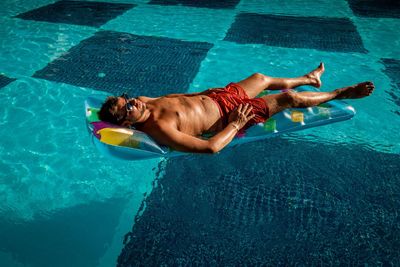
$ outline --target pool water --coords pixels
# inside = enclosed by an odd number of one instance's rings
[[[400,205],[400,50],[400,5],[394,1],[379,2],[371,0],[269,1],[243,0],[216,1],[158,0],[147,1],[113,0],[97,2],[90,1],[4,0],[0,4],[0,138],[0,266],[21,266],[246,265],[391,265],[400,266],[400,222],[398,212]],[[100,155],[91,143],[86,129],[83,102],[91,94],[107,96],[124,92],[153,96],[176,92],[194,92],[240,80],[255,72],[280,77],[300,76],[316,67],[322,60],[325,64],[322,92],[368,80],[375,82],[376,89],[371,97],[348,101],[358,112],[351,120],[225,149],[217,155],[190,155],[178,158],[130,162],[113,160]]]

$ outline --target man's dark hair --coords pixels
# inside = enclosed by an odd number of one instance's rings
[[[98,113],[99,119],[103,121],[115,124],[120,124],[121,122],[119,116],[118,117],[116,106],[117,106],[118,98],[113,96],[109,96],[106,100],[101,107],[100,111]]]

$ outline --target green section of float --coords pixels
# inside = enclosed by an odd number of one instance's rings
[[[264,130],[268,132],[273,132],[277,131],[276,126],[276,120],[272,118],[271,118],[267,120],[263,125]]]
[[[86,109],[86,117],[87,121],[92,122],[99,121],[98,112],[101,109],[97,108],[89,107]]]

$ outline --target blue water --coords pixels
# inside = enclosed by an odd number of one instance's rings
[[[230,1],[231,5],[196,7],[183,0],[184,5],[162,5],[145,1],[111,0],[107,2],[135,5],[98,26],[76,24],[86,13],[70,14],[71,23],[15,18],[20,14],[55,3],[47,0],[3,0],[0,4],[0,138],[0,266],[111,266],[150,265],[254,265],[263,263],[268,265],[400,265],[400,228],[398,211],[400,207],[400,123],[400,73],[388,70],[383,59],[392,59],[400,63],[400,45],[398,4],[389,1],[378,17],[357,14],[349,5],[358,1],[260,1],[252,0]],[[92,67],[80,66],[78,57],[72,70],[77,78],[87,73],[97,74],[92,87],[81,86],[67,75],[60,75],[50,62],[68,56],[68,51],[101,30],[127,33],[130,39],[132,35],[182,40],[186,44],[207,43],[208,50],[192,64],[170,57],[165,75],[173,81],[184,74],[186,86],[175,88],[180,92],[194,92],[240,80],[255,72],[261,72],[271,76],[288,77],[303,75],[323,61],[326,67],[321,90],[328,90],[372,79],[377,88],[372,96],[359,100],[348,101],[358,112],[352,120],[227,149],[216,155],[192,155],[175,159],[132,162],[115,161],[99,155],[91,143],[85,128],[83,103],[87,96],[94,94],[106,95],[124,80],[123,73],[116,77],[114,88],[102,87],[101,78],[114,76],[113,71],[103,72],[101,64]],[[343,51],[339,40],[336,50],[326,50],[312,45],[309,31],[299,26],[297,31],[305,31],[304,40],[295,40],[293,45],[284,40],[290,33],[273,33],[282,39],[260,43],[246,43],[246,31],[240,32],[241,42],[225,40],[226,36],[238,16],[246,13],[283,16],[310,17],[315,30],[330,18],[346,18],[353,24],[365,50]],[[158,61],[150,53],[134,59],[144,64],[142,73],[135,69],[134,75],[141,77],[132,89],[155,78]],[[54,75],[43,78],[34,77],[35,73],[47,66],[53,68]],[[166,92],[161,82],[156,92],[145,88],[138,93],[146,94]],[[171,66],[184,64],[187,73],[176,73]],[[326,43],[338,41],[322,30],[321,35]],[[262,29],[258,29],[261,37],[269,35]],[[98,48],[93,55],[101,54],[101,42]]]

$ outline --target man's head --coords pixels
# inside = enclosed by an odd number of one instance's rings
[[[110,96],[106,100],[98,113],[100,120],[123,126],[131,126],[135,123],[139,122],[143,117],[146,107],[145,103],[135,98],[129,98],[125,93],[119,97]]]

